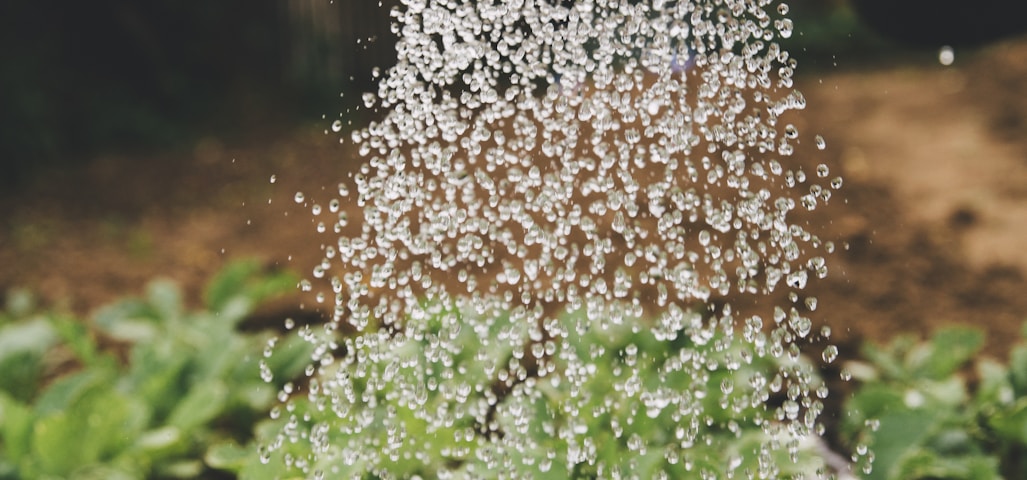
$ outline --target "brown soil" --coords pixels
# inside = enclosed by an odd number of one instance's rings
[[[807,74],[798,82],[808,101],[808,108],[795,117],[806,141],[794,159],[811,172],[817,163],[826,163],[845,178],[845,186],[831,201],[808,217],[813,227],[839,243],[828,279],[807,288],[821,300],[814,316],[832,326],[835,340],[851,345],[863,338],[885,341],[901,332],[928,332],[940,325],[959,323],[976,325],[989,331],[989,351],[1001,356],[1017,338],[1027,314],[1027,257],[1020,240],[1027,237],[1027,51],[1027,39],[997,44],[974,53],[960,53],[955,65],[946,68],[925,57],[914,63]],[[315,221],[309,212],[312,201],[328,202],[341,179],[358,166],[346,142],[339,144],[332,133],[300,131],[274,139],[261,138],[241,146],[226,146],[212,139],[199,142],[191,152],[150,156],[103,156],[74,171],[43,172],[36,181],[0,195],[0,291],[18,286],[31,288],[46,301],[83,313],[126,294],[139,294],[147,280],[160,275],[180,281],[195,302],[205,281],[231,258],[252,257],[306,274],[321,257],[320,245],[331,238],[315,235]],[[829,141],[825,152],[811,147],[817,132]],[[305,301],[304,309],[313,310],[310,298],[283,302],[283,310]],[[306,206],[292,201],[297,190],[307,194]]]

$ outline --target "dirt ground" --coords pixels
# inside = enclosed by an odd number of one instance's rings
[[[1001,356],[1018,337],[1027,315],[1027,254],[1021,239],[1027,238],[1027,38],[958,53],[954,65],[946,67],[929,57],[887,61],[884,65],[848,67],[802,74],[798,85],[809,103],[796,122],[807,141],[793,161],[812,166],[824,162],[846,179],[842,191],[808,219],[841,246],[830,261],[830,277],[807,288],[821,304],[814,317],[832,326],[835,341],[851,345],[862,338],[885,341],[900,332],[928,332],[942,324],[974,324],[989,331],[989,352]],[[330,132],[301,130],[230,146],[209,138],[188,151],[145,156],[101,156],[82,169],[45,172],[18,189],[0,193],[0,291],[27,286],[47,302],[82,314],[125,294],[139,294],[148,279],[161,275],[180,281],[193,301],[198,301],[201,285],[229,259],[249,257],[306,274],[321,257],[320,245],[331,238],[317,235],[309,210],[312,201],[326,202],[340,180],[356,167],[347,142],[340,145]],[[284,301],[269,315],[284,317],[290,309],[317,310],[309,298]],[[816,132],[828,139],[824,152],[811,148]],[[298,190],[310,199],[305,207],[292,201]]]

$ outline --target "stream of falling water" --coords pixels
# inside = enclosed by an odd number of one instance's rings
[[[288,422],[263,452],[317,478],[767,478],[827,476],[823,462],[800,455],[803,442],[824,432],[819,417],[827,391],[813,363],[799,354],[799,344],[829,336],[808,317],[818,302],[803,293],[807,282],[827,275],[825,256],[834,248],[793,217],[828,200],[843,181],[822,164],[809,173],[788,164],[800,132],[786,119],[806,101],[792,85],[796,62],[777,42],[794,32],[786,4],[764,0],[505,0],[405,0],[393,14],[398,64],[382,74],[379,92],[363,96],[367,106],[387,113],[350,137],[364,164],[351,179],[344,179],[328,210],[340,217],[318,227],[340,234],[312,275],[327,282],[319,297],[334,305],[334,317],[321,328],[305,327],[299,333],[316,345],[307,385],[288,385],[280,395]],[[345,205],[356,203],[361,221],[348,223]],[[838,350],[828,345],[822,360],[832,362]]]

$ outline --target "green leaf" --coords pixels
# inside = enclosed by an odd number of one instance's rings
[[[171,342],[137,344],[132,353],[129,372],[120,379],[120,387],[133,392],[135,396],[148,403],[153,408],[155,417],[159,419],[165,418],[183,394],[186,372],[191,358],[172,348]]]
[[[103,329],[105,333],[113,338],[121,341],[137,343],[149,342],[156,338],[161,334],[161,330],[157,324],[151,319],[138,317],[104,316],[102,321],[97,320],[96,324]]]
[[[219,272],[209,284],[205,292],[206,306],[212,311],[220,311],[235,297],[243,294],[247,280],[259,271],[260,265],[254,261],[238,261],[230,264]]]
[[[35,417],[29,406],[25,405],[3,392],[0,392],[0,438],[4,447],[4,457],[16,465],[21,462],[22,458],[29,453],[30,441]]]
[[[1013,402],[1015,393],[1010,379],[1011,375],[1007,368],[1003,365],[995,361],[988,359],[982,359],[977,362],[977,370],[980,381],[977,389],[976,398],[978,403],[983,404],[1007,405]]]
[[[942,329],[934,334],[929,343],[930,348],[926,357],[917,366],[916,370],[917,376],[925,376],[932,379],[943,379],[953,374],[971,360],[984,345],[984,333],[977,328],[956,326]]]
[[[6,392],[12,394],[20,401],[29,401],[35,397],[38,392],[41,381],[43,370],[42,354],[28,351],[23,351],[11,355],[7,355],[0,359],[0,392]]]
[[[177,453],[182,450],[185,440],[180,429],[173,426],[162,426],[162,427],[142,433],[134,443],[133,448],[141,451],[149,456],[166,457],[173,453]]]
[[[901,471],[903,458],[919,448],[928,437],[930,431],[937,421],[936,414],[925,410],[897,410],[879,416],[880,426],[873,435],[874,440],[871,446],[875,456],[873,472],[867,477],[872,480],[878,479],[882,480],[887,479],[905,480],[910,477],[901,477]]]
[[[43,472],[48,474],[66,477],[76,468],[83,465],[95,463],[99,457],[99,450],[96,445],[88,435],[88,429],[83,419],[76,415],[79,412],[57,412],[38,420],[34,425],[31,442],[34,457]]]
[[[149,283],[147,287],[147,300],[158,316],[157,318],[166,321],[173,321],[179,319],[182,315],[183,310],[182,295],[178,285],[169,280],[156,280]]]
[[[105,382],[103,375],[87,371],[72,381],[52,387],[37,407],[39,418],[33,426],[31,445],[33,454],[43,471],[56,475],[67,475],[76,467],[93,464],[103,459],[112,458],[135,440],[148,422],[150,414],[146,405],[114,390],[110,382]]]
[[[937,408],[940,406],[945,406],[955,410],[966,403],[969,398],[965,380],[960,376],[956,375],[952,375],[936,381],[928,381],[916,382],[915,388],[907,391],[907,399],[909,395],[922,394],[925,396],[925,407],[930,408]]]
[[[265,411],[269,409],[274,402],[276,390],[266,383],[258,380],[235,386],[231,391],[237,402],[255,411]]]
[[[41,354],[47,351],[57,343],[59,337],[53,326],[45,319],[40,318],[5,326],[0,329],[0,361],[10,356],[27,352]]]
[[[1018,395],[1027,395],[1027,345],[1018,345],[1011,350],[1010,357],[1009,366],[1013,388]]]
[[[896,389],[890,386],[882,384],[869,384],[864,386],[847,402],[846,407],[848,414],[843,417],[843,424],[848,438],[854,437],[856,433],[864,429],[867,420],[880,418],[883,414],[891,410],[904,408],[902,394]]]
[[[232,471],[237,473],[242,470],[255,454],[254,449],[240,446],[234,443],[223,443],[212,446],[208,449],[204,456],[204,460],[208,466],[216,469]]]
[[[276,344],[272,354],[266,361],[276,379],[291,379],[300,374],[311,363],[311,355],[314,346],[297,335],[289,335]],[[254,370],[252,374],[259,373]]]
[[[72,480],[136,480],[141,478],[142,472],[129,468],[123,468],[107,464],[98,464],[84,467],[77,469],[72,476]]]
[[[222,381],[214,379],[195,385],[189,392],[175,407],[167,419],[167,423],[180,429],[188,434],[194,430],[208,423],[219,416],[225,407],[228,396],[228,389]]]
[[[101,307],[92,317],[93,324],[100,328],[107,334],[119,339],[139,341],[147,341],[155,336],[159,323],[151,305],[141,300],[133,298],[119,301]],[[153,335],[148,335],[149,332],[142,330],[141,325],[151,325]],[[121,328],[128,328],[128,332],[122,332]]]
[[[912,451],[902,461],[891,478],[897,480],[913,480],[922,479],[941,480],[945,479],[960,480],[999,480],[1003,478],[999,472],[997,458],[981,455],[953,456],[943,456],[929,450],[917,449]]]
[[[223,269],[209,284],[205,293],[205,302],[208,309],[230,323],[234,323],[249,314],[257,304],[275,296],[294,291],[298,280],[295,276],[285,272],[265,273],[259,263],[251,260],[233,262]]]
[[[67,345],[75,354],[80,361],[88,367],[103,364],[107,365],[112,364],[113,360],[110,356],[100,351],[95,340],[86,325],[76,319],[60,317],[52,317],[53,326]]]
[[[186,478],[190,479],[197,478],[203,470],[203,463],[199,460],[182,460],[171,463],[160,465],[157,471],[158,476],[168,478]]]
[[[68,409],[74,403],[78,401],[93,389],[100,388],[114,377],[113,372],[102,369],[89,369],[59,378],[45,390],[34,406],[37,415],[43,416]]]
[[[911,374],[906,365],[904,357],[906,352],[913,346],[914,342],[913,338],[908,336],[899,336],[894,339],[885,349],[871,343],[862,344],[861,353],[863,357],[881,372],[881,376],[889,379],[908,380]]]
[[[1006,410],[1002,410],[987,418],[988,425],[997,433],[1007,440],[1019,443],[1023,445],[1027,445],[1027,397],[1020,397],[1012,407]]]

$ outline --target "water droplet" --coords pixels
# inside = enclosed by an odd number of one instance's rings
[[[781,20],[775,21],[775,25],[781,37],[785,39],[792,37],[793,28],[794,28],[792,20],[786,18]]]
[[[305,198],[304,194],[301,192],[297,192],[294,196],[294,201],[299,204],[299,203],[303,203]]]
[[[829,167],[825,164],[819,164],[816,169],[816,173],[819,178],[824,178],[828,176],[830,172],[830,171]]]
[[[787,4],[728,0],[708,9],[689,2],[542,2],[450,2],[410,2],[393,19],[398,37],[395,67],[373,71],[379,90],[362,95],[363,107],[376,109],[375,120],[346,136],[358,161],[327,206],[310,205],[317,233],[333,229],[338,238],[321,244],[322,260],[298,286],[329,319],[320,327],[285,323],[313,349],[304,384],[279,391],[283,443],[317,445],[305,455],[281,455],[308,476],[317,465],[375,465],[378,477],[401,477],[392,466],[413,463],[438,466],[438,478],[461,476],[447,469],[474,466],[471,476],[502,469],[525,479],[538,469],[569,477],[580,464],[599,466],[607,448],[620,448],[623,463],[595,467],[630,474],[648,451],[695,470],[691,444],[721,448],[717,431],[761,437],[760,451],[733,452],[726,460],[730,470],[758,464],[759,453],[799,455],[797,435],[761,439],[768,424],[788,432],[813,431],[827,385],[794,369],[801,353],[797,344],[813,340],[817,301],[798,292],[827,274],[817,233],[801,215],[831,198],[822,183],[811,182],[793,155],[800,129],[779,119],[807,102],[791,85],[797,63],[779,43],[794,31]],[[727,303],[739,296],[744,304],[774,305],[772,325]],[[347,438],[344,445],[316,438],[319,411]],[[675,438],[637,424],[647,418],[665,425]],[[787,363],[752,372],[769,355]],[[603,430],[618,438],[608,446],[594,444]],[[446,435],[444,459],[433,441]],[[830,175],[823,164],[815,169],[817,179]],[[780,299],[780,288],[789,289],[790,304]],[[538,438],[559,438],[558,449]]]
[[[828,345],[824,350],[822,354],[823,360],[827,363],[832,363],[837,358],[838,354],[838,348],[834,345]]]
[[[815,143],[818,150],[825,150],[826,148],[826,141],[823,136],[819,135],[815,135]]]
[[[938,55],[938,61],[944,66],[949,66],[953,64],[955,59],[954,49],[950,46],[947,45],[940,48]]]
[[[374,106],[377,101],[377,96],[372,93],[363,93],[362,97],[365,108],[370,108]]]
[[[272,184],[276,183],[277,178],[276,175],[271,175],[269,181]]]
[[[817,307],[818,301],[816,297],[810,296],[805,299],[805,304],[808,310],[813,311],[815,311]]]
[[[260,376],[263,381],[267,383],[272,382],[274,378],[273,373],[270,368],[266,361],[262,360],[259,363]]]

